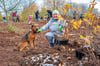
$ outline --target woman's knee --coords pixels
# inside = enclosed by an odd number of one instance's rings
[[[49,32],[44,35],[47,37],[54,37],[54,34],[50,32]]]

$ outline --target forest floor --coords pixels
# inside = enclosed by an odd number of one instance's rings
[[[57,66],[64,65],[64,64],[70,66],[81,66],[83,63],[83,66],[96,66],[96,62],[95,65],[87,56],[86,58],[86,54],[80,61],[75,55],[75,50],[79,49],[78,48],[77,46],[74,46],[75,42],[75,40],[78,40],[78,38],[74,38],[74,36],[69,38],[69,42],[68,45],[60,46],[56,46],[55,44],[55,47],[51,48],[49,48],[49,44],[45,36],[45,35],[49,30],[41,32],[40,34],[39,32],[35,40],[36,46],[37,48],[35,49],[30,47],[30,48],[26,53],[26,54],[22,52],[18,51],[17,46],[23,36],[30,30],[31,26],[32,25],[30,25],[26,22],[19,22],[21,23],[15,22],[16,23],[11,22],[13,26],[14,26],[19,29],[18,30],[14,32],[5,30],[3,29],[8,26],[8,23],[6,23],[0,22],[0,66],[40,66],[40,65],[42,66],[46,66],[46,64],[50,66],[55,66],[53,65]],[[45,24],[42,21],[40,22],[35,22],[33,23],[39,24],[39,28],[43,26]],[[76,32],[79,33],[76,31],[72,31],[73,34],[76,34]],[[42,56],[41,60],[40,57],[40,56]],[[98,62],[100,62],[99,60]],[[87,58],[89,59],[86,59]]]

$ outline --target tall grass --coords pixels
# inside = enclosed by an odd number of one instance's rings
[[[8,31],[12,32],[21,33],[21,30],[18,28],[12,25],[9,25],[1,29],[4,31]]]

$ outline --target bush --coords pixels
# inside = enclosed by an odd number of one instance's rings
[[[11,25],[6,26],[8,27],[2,28],[2,30],[14,32],[19,33],[21,33],[21,30],[16,27],[15,27]]]

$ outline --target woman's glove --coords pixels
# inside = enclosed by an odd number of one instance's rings
[[[62,30],[62,26],[60,24],[59,29],[60,32]]]
[[[39,29],[38,32],[39,33],[43,31],[42,29]]]

